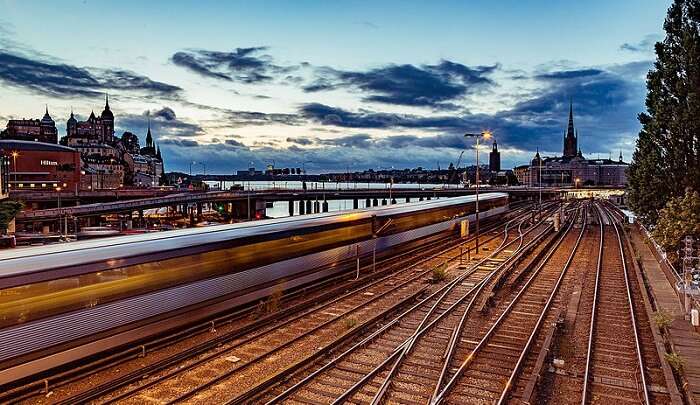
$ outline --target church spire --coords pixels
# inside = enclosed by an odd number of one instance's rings
[[[567,135],[568,136],[576,137],[575,136],[574,130],[573,115],[573,104],[571,99],[570,102],[570,108],[568,120]]]
[[[571,158],[577,155],[578,134],[574,126],[573,119],[573,103],[570,98],[570,104],[568,122],[567,129],[565,134],[564,141],[563,157],[567,158]]]
[[[148,119],[148,129],[146,139],[146,147],[153,147],[154,145],[152,136],[151,131],[150,120],[150,116]]]

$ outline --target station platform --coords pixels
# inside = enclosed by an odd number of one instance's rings
[[[700,333],[685,319],[682,302],[673,285],[655,254],[655,248],[649,244],[644,234],[636,227],[630,233],[631,242],[639,256],[643,271],[650,286],[652,294],[658,310],[662,310],[672,316],[674,320],[670,326],[668,332],[673,348],[685,361],[683,372],[689,401],[694,404],[700,405]]]

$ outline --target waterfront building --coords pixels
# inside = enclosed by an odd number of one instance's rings
[[[538,150],[529,165],[516,166],[513,171],[520,184],[531,186],[582,186],[587,185],[624,187],[627,183],[626,172],[629,163],[624,162],[621,151],[617,161],[611,158],[603,159],[598,158],[594,159],[585,158],[578,144],[578,131],[575,130],[573,118],[573,107],[571,103],[567,128],[564,137],[563,156],[542,157]]]
[[[58,132],[54,121],[49,114],[48,107],[46,107],[45,114],[41,120],[37,119],[14,119],[8,120],[6,129],[0,132],[0,139],[11,140],[33,141],[54,144],[58,143]]]
[[[9,169],[7,180],[9,189],[50,191],[60,187],[64,189],[73,191],[78,189],[80,183],[81,169],[81,162],[80,153],[75,149],[60,145],[33,141],[11,140],[0,140],[0,154],[7,160]]]

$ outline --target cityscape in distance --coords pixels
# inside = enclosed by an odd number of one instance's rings
[[[92,0],[55,3],[3,1],[0,16],[0,403],[335,404],[700,404],[700,0],[552,2],[366,1],[152,2]]]

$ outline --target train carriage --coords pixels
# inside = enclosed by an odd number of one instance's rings
[[[0,384],[41,368],[47,368],[58,361],[61,353],[68,353],[79,345],[83,356],[98,352],[119,343],[137,340],[186,322],[190,323],[219,311],[252,302],[268,295],[274,290],[295,288],[351,269],[358,255],[383,254],[408,243],[426,240],[457,229],[461,221],[475,218],[475,196],[468,196],[332,213],[327,213],[210,227],[29,248],[0,253]],[[508,196],[501,193],[487,193],[480,196],[479,207],[481,219],[497,215],[507,210]],[[44,361],[48,354],[54,354],[54,362]]]

